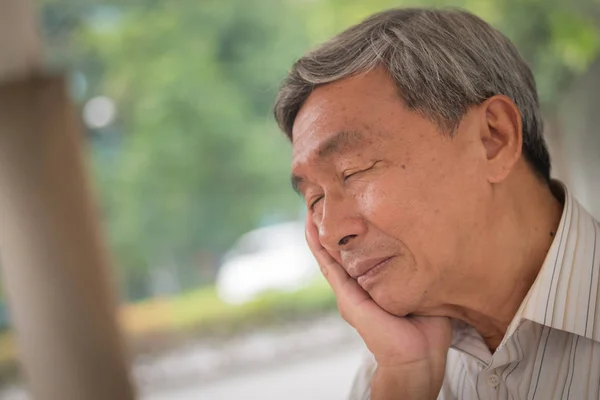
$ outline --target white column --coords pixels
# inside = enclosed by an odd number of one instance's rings
[[[66,93],[64,81],[60,76],[48,77],[39,73],[40,59],[34,21],[26,0],[0,0],[0,262],[4,287],[16,332],[21,364],[31,394],[35,400],[130,400],[134,398],[123,344],[115,318],[116,305],[106,248],[98,223],[98,210],[91,197],[82,153],[83,138],[78,126],[78,119]]]

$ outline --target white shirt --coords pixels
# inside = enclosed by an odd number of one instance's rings
[[[495,352],[491,354],[486,344],[474,328],[460,321],[453,321],[453,341],[448,353],[445,379],[437,400],[501,399],[522,400],[540,400],[569,399],[573,400],[600,399],[600,224],[565,190],[565,204],[558,230],[541,269],[537,277],[508,328],[503,340]],[[371,355],[360,368],[350,395],[350,400],[366,400],[370,398],[370,381],[376,365]]]

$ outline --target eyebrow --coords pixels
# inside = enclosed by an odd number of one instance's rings
[[[317,159],[322,159],[330,157],[335,154],[340,154],[347,153],[361,147],[364,143],[366,138],[365,135],[357,131],[348,131],[344,130],[338,132],[323,142],[317,149]],[[296,175],[291,175],[291,185],[295,192],[301,195],[299,187],[306,179]]]
[[[303,183],[304,179],[302,177],[294,175],[292,175],[291,178],[291,184],[293,189],[297,194],[302,195],[301,190],[300,192],[299,186]]]

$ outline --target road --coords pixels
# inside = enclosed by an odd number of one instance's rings
[[[308,358],[283,365],[274,365],[247,373],[231,376],[221,380],[207,384],[191,386],[186,387],[142,396],[142,400],[243,400],[331,400],[344,399],[347,395],[353,378],[362,356],[362,348],[354,345],[327,354],[315,355]]]

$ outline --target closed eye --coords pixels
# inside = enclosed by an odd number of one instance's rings
[[[377,161],[372,164],[372,165],[365,169],[355,171],[351,171],[344,173],[343,178],[344,183],[346,181],[350,178],[364,172],[366,172],[370,170],[377,165],[380,161]]]
[[[343,180],[346,181],[350,178],[359,174],[368,170],[361,170],[359,171],[355,171],[344,175]]]

